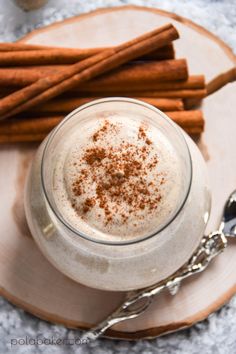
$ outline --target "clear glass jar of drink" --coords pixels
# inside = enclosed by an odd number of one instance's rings
[[[52,132],[39,147],[28,175],[25,193],[25,208],[28,224],[35,240],[45,256],[62,272],[76,281],[91,287],[107,290],[125,291],[145,287],[168,277],[186,262],[198,245],[204,233],[210,210],[210,196],[205,163],[196,145],[186,134],[161,111],[141,101],[125,98],[109,98],[94,101],[77,109],[67,116]],[[144,181],[148,182],[147,187],[160,178],[158,188],[149,190],[148,199],[141,199],[139,194],[135,194],[130,202],[121,192],[116,198],[111,200],[113,221],[106,219],[104,210],[100,211],[103,206],[95,185],[98,177],[106,182],[104,192],[107,198],[107,175],[101,176],[98,171],[103,171],[100,161],[89,167],[89,160],[83,161],[85,168],[77,167],[71,158],[82,151],[91,151],[94,147],[98,148],[98,140],[93,138],[103,126],[105,120],[114,128],[113,138],[107,137],[103,146],[108,164],[112,154],[106,151],[116,151],[115,158],[122,165],[124,147],[131,143],[137,128],[139,133],[144,131],[139,127],[146,127],[148,136],[137,145],[137,151],[148,151],[150,143],[154,152],[158,151],[157,174],[146,173]],[[77,209],[73,210],[74,199],[70,197],[73,190],[70,184],[71,171],[78,173],[78,179],[87,167],[93,178],[86,187],[88,193],[95,193],[95,203],[86,209],[80,208],[81,197],[77,190]],[[134,201],[138,201],[139,210],[128,214],[129,207]],[[124,178],[123,171],[117,170],[115,164],[112,178]],[[138,173],[133,173],[134,180],[139,181],[144,170],[140,164]],[[150,205],[140,205],[140,201],[152,201],[156,211],[151,211]],[[149,157],[145,155],[143,164],[150,167]],[[115,205],[117,199],[122,202],[119,206]],[[163,185],[161,178],[168,180]],[[127,180],[120,183],[125,187]],[[124,213],[120,215],[122,206]],[[140,188],[140,194],[145,193]],[[144,139],[142,135],[137,139]],[[133,191],[137,191],[138,184]],[[156,197],[160,191],[160,198]]]

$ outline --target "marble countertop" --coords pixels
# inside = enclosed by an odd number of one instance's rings
[[[133,342],[101,339],[89,345],[77,346],[68,343],[81,334],[77,331],[68,330],[62,326],[53,325],[39,319],[10,304],[4,299],[0,297],[0,353],[55,353],[64,353],[87,354],[91,353],[102,354],[120,353],[171,354],[211,354],[231,354],[236,353],[236,296],[231,301],[216,313],[212,314],[207,320],[197,324],[191,328],[156,339],[148,341],[144,340]],[[192,20],[205,27],[220,37],[236,51],[236,0],[167,0],[163,1],[157,0],[96,0],[92,1],[74,0],[49,0],[48,4],[39,10],[26,13],[15,6],[12,0],[0,0],[0,41],[13,41],[34,29],[74,15],[93,10],[97,8],[132,4],[159,8],[179,14]],[[46,338],[59,337],[67,340],[67,344],[61,345],[11,345],[12,339],[36,338],[40,336]]]

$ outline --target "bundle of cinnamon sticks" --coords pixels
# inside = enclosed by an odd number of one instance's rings
[[[189,75],[186,59],[175,59],[173,41],[180,36],[172,24],[168,24],[118,46],[109,48],[76,49],[43,47],[18,43],[0,43],[0,143],[6,143],[40,141],[61,121],[66,114],[83,104],[98,98],[112,96],[130,97],[139,99],[151,104],[163,111],[189,134],[199,135],[204,130],[204,120],[201,110],[187,110],[188,100],[200,100],[206,96],[205,80],[203,75]]]

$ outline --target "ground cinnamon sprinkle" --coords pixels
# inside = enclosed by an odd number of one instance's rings
[[[86,150],[86,155],[85,153],[84,158],[87,163],[87,164],[92,165],[96,162],[99,162],[104,159],[106,155],[105,150],[104,148],[91,148]]]
[[[140,126],[139,129],[138,138],[141,139],[146,139],[146,133],[144,127]]]
[[[83,212],[86,213],[94,206],[96,202],[94,198],[87,198],[83,204]]]
[[[102,139],[102,137],[106,134],[108,130],[111,130],[111,128],[115,128],[113,124],[112,124],[107,120],[105,120],[104,123],[101,128],[96,131],[93,135],[92,138],[94,142],[96,142],[100,139]]]
[[[99,130],[93,134],[92,139],[95,146],[86,148],[79,164],[85,166],[81,171],[80,175],[76,177],[72,187],[72,191],[75,197],[81,198],[81,203],[79,208],[77,203],[77,211],[83,216],[92,211],[95,205],[103,211],[98,217],[104,216],[105,224],[109,224],[119,217],[123,223],[128,222],[130,214],[134,214],[139,218],[144,218],[143,210],[147,213],[152,213],[158,206],[162,198],[159,190],[159,186],[164,183],[165,178],[162,176],[157,176],[157,182],[149,181],[148,177],[151,171],[156,168],[158,161],[158,157],[153,152],[152,142],[147,136],[146,131],[144,126],[140,126],[137,136],[137,139],[142,141],[141,145],[123,141],[119,146],[108,145],[105,150],[103,143],[103,134],[113,129],[114,131],[114,126],[107,119]],[[94,188],[95,198],[88,198],[86,192],[89,187]],[[76,205],[73,200],[72,205]]]

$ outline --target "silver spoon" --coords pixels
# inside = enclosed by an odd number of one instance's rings
[[[236,237],[236,189],[229,197],[225,205],[222,220],[219,229],[226,237]]]
[[[208,235],[203,237],[197,249],[188,262],[184,264],[181,268],[168,278],[158,283],[143,289],[127,292],[126,299],[116,310],[103,321],[83,334],[81,340],[87,342],[94,340],[101,336],[107,329],[120,322],[137,317],[141,314],[148,308],[152,301],[154,296],[158,294],[165,289],[168,289],[172,296],[176,294],[183,279],[205,270],[213,258],[215,257],[223,251],[227,245],[227,241],[226,237],[236,237],[236,190],[229,197],[225,205],[221,223],[218,231],[213,232]]]

